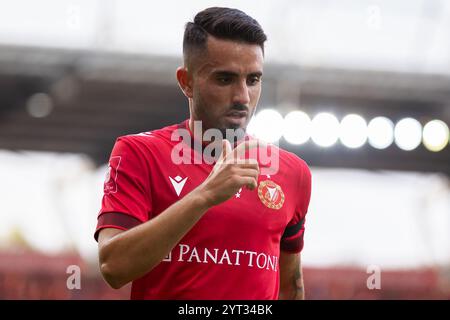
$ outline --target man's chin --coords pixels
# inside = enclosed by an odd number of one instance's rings
[[[237,127],[231,126],[233,127],[227,127],[223,129],[220,129],[221,132],[223,137],[224,138],[230,141],[230,143],[234,143],[241,140],[245,137],[246,132],[246,128]]]
[[[240,129],[245,130],[245,129],[247,125],[247,118],[245,117],[238,117],[227,116],[224,120],[223,127],[235,130]]]

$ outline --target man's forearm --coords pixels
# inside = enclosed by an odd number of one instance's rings
[[[102,273],[110,285],[115,288],[119,288],[129,282],[143,276],[161,262],[188,231],[192,228],[208,209],[208,205],[201,195],[199,190],[196,189],[152,219],[136,227],[121,233],[115,236],[102,245],[100,252],[100,265]]]

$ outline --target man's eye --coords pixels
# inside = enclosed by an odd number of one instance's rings
[[[217,80],[220,84],[229,84],[231,82],[231,78],[227,77],[218,77]]]
[[[259,83],[261,79],[259,78],[261,77],[251,77],[248,81],[250,85],[255,85]]]

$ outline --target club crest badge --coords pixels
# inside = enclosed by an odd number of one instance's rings
[[[284,202],[285,198],[284,194],[280,186],[270,180],[266,180],[260,182],[258,189],[258,195],[262,203],[269,208],[278,210],[282,207]]]
[[[117,192],[117,181],[119,168],[121,160],[121,156],[114,156],[110,158],[108,167],[104,183],[104,193],[105,195],[115,193]]]

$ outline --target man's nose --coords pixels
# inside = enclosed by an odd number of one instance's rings
[[[234,93],[233,99],[233,103],[235,104],[248,105],[250,102],[250,98],[249,89],[247,84],[245,80],[236,84],[234,90],[233,95]]]

